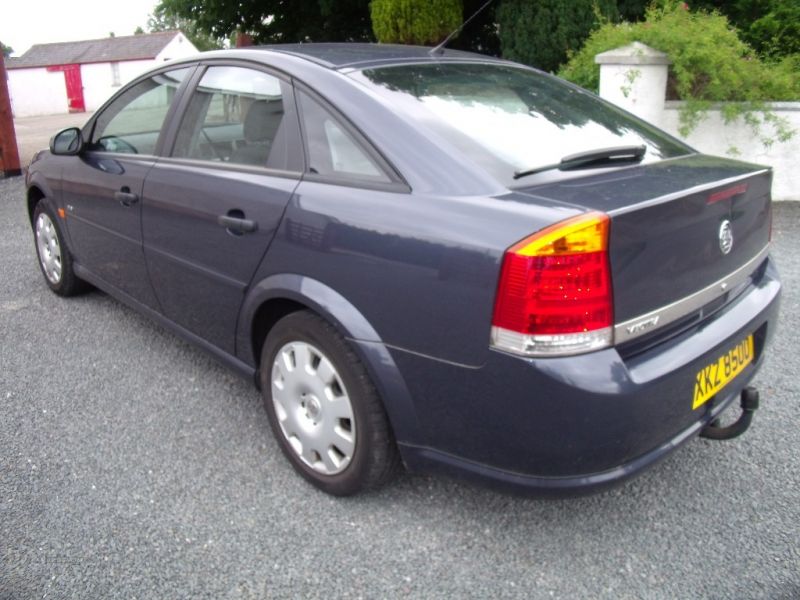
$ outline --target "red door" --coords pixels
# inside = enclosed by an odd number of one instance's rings
[[[66,85],[69,112],[85,112],[85,105],[80,67],[79,63],[66,65],[51,66],[46,69],[49,71],[63,71]]]

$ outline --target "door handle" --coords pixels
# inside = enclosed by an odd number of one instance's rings
[[[244,214],[239,211],[231,211],[227,214],[218,216],[218,224],[226,228],[231,233],[235,235],[241,235],[245,233],[252,233],[258,230],[258,226],[257,222],[252,220],[243,218]]]
[[[139,198],[137,194],[131,192],[129,187],[125,186],[118,191],[114,194],[115,199],[119,201],[123,206],[131,206],[137,202],[138,202]]]

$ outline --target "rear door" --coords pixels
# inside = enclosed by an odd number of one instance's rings
[[[63,200],[66,207],[72,249],[81,265],[112,286],[151,308],[158,309],[148,278],[142,250],[141,225],[141,196],[145,177],[155,162],[162,127],[181,84],[194,67],[185,67],[154,75],[131,86],[101,110],[91,123],[87,150],[73,159],[72,164],[63,170],[62,180]]]
[[[165,315],[181,326],[233,355],[236,319],[247,288],[274,235],[287,204],[300,179],[303,158],[290,84],[274,73],[254,67],[230,64],[212,64],[196,75],[193,90],[181,104],[182,117],[174,129],[171,152],[154,166],[145,182],[142,220],[145,257],[155,292]]]

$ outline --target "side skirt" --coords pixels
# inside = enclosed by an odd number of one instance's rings
[[[85,280],[109,295],[138,312],[145,315],[166,329],[204,351],[222,364],[259,387],[256,369],[236,357],[229,354],[188,330],[175,323],[151,308],[139,302],[129,295],[99,278],[78,263],[74,263],[74,269],[77,276]]]

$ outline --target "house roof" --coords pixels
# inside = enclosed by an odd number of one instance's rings
[[[60,65],[150,59],[154,58],[181,32],[177,31],[167,31],[165,32],[89,40],[43,44],[35,44],[20,57],[9,59],[6,65],[7,69],[42,67]]]

